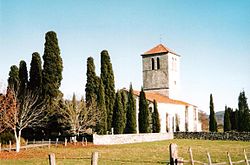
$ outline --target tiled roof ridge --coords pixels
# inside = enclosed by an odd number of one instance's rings
[[[176,55],[179,55],[167,47],[162,44],[158,44],[158,45],[149,50],[142,54],[143,55],[148,55],[162,53],[168,53],[169,52]]]
[[[179,100],[172,99],[164,95],[158,93],[152,92],[145,92],[146,98],[148,100],[152,102],[155,100],[160,103],[166,103],[173,104],[186,105],[186,106],[193,105],[186,102]],[[134,89],[134,95],[137,95],[139,98],[140,92],[141,91],[135,91]]]

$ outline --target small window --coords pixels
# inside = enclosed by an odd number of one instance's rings
[[[153,58],[151,59],[152,65],[152,69],[153,71],[155,67],[154,64],[154,59]]]
[[[160,60],[158,56],[157,59],[157,69],[160,69]]]

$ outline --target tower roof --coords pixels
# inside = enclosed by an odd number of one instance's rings
[[[169,52],[178,56],[180,56],[178,54],[172,51],[172,50],[161,44],[158,45],[142,54],[142,56],[147,55],[157,54],[162,53],[168,53]]]

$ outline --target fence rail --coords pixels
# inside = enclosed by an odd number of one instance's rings
[[[247,165],[249,165],[250,159],[247,158],[247,155],[245,149],[243,150],[244,158],[245,159],[233,162],[231,158],[230,154],[228,151],[227,154],[228,162],[223,162],[213,163],[209,152],[207,152],[207,156],[208,162],[204,162],[198,161],[193,159],[193,155],[191,147],[190,147],[188,151],[189,153],[189,160],[183,160],[183,158],[179,157],[178,156],[178,148],[177,144],[172,143],[169,147],[170,155],[170,165],[184,165],[182,164],[187,163],[193,165],[194,165],[194,163],[206,165],[225,165],[227,164],[232,165],[236,164],[245,163]]]
[[[27,140],[25,143],[25,145],[21,145],[20,148],[20,149],[24,149],[27,150],[29,148],[46,147],[50,148],[51,145],[55,145],[56,147],[60,144],[65,145],[63,146],[67,146],[67,145],[69,142],[74,144],[75,146],[77,141],[75,140],[70,139],[68,143],[68,139],[66,137],[64,141],[59,141],[58,137],[57,139],[56,137],[55,141],[51,141],[51,139],[50,139],[46,141],[45,140],[37,141],[36,140],[30,141]],[[15,145],[14,146],[10,140],[8,145],[7,146],[6,144],[4,148],[3,149],[1,142],[0,145],[0,152],[3,151],[14,151],[16,150]],[[88,138],[83,138],[81,142],[83,146],[86,146],[88,142],[87,139]]]

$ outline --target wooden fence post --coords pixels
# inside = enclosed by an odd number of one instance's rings
[[[66,148],[67,144],[67,138],[65,138],[65,142],[64,145]]]
[[[177,144],[173,143],[171,143],[169,147],[170,155],[170,165],[174,165],[178,157],[178,153]]]
[[[50,153],[49,156],[49,164],[52,165],[56,165],[55,153],[54,155],[54,153]]]
[[[12,146],[10,145],[12,145],[10,140],[9,142],[9,153],[11,150]]]
[[[49,139],[49,143],[48,147],[50,150],[51,140],[52,139]]]
[[[227,152],[227,156],[229,161],[229,165],[233,165],[229,152]]]
[[[209,152],[207,152],[208,161],[208,165],[212,165],[211,157],[210,156]]]
[[[249,165],[248,159],[246,153],[245,148],[244,150],[244,154],[246,165]]]
[[[191,165],[194,165],[194,163],[192,151],[191,146],[189,149],[190,159],[190,161]]]
[[[93,152],[92,155],[91,161],[91,165],[98,165],[98,152]]]
[[[56,138],[56,148],[58,145],[58,140],[60,139]]]
[[[85,144],[87,147],[87,138],[85,138],[86,142],[85,140]]]
[[[35,139],[33,139],[33,144],[35,144]]]

